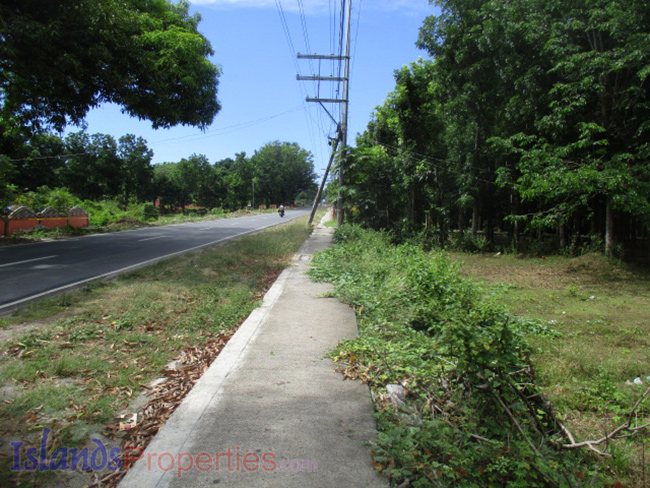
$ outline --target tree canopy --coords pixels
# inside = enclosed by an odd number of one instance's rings
[[[274,141],[265,145],[253,154],[250,160],[253,178],[257,178],[258,184],[256,190],[256,201],[265,204],[287,204],[292,203],[300,192],[314,188],[315,177],[312,154],[295,143]]]
[[[68,123],[80,124],[90,108],[106,102],[117,103],[128,115],[150,120],[155,128],[181,124],[205,127],[210,124],[220,107],[217,97],[219,69],[207,59],[214,53],[209,42],[197,29],[200,19],[198,15],[189,15],[189,3],[185,0],[175,3],[165,0],[4,0],[0,5],[0,117],[4,125],[28,126],[37,129],[45,126],[60,130]]]
[[[416,44],[432,57],[395,71],[396,87],[377,110],[348,162],[346,189],[352,219],[407,235],[424,231],[436,234],[443,243],[448,241],[448,230],[456,230],[461,237],[466,227],[495,244],[498,235],[507,234],[516,247],[519,236],[555,236],[559,247],[602,239],[611,254],[616,241],[627,246],[648,235],[650,227],[650,176],[648,133],[650,114],[650,29],[650,14],[644,1],[596,0],[512,0],[437,0],[441,14],[428,17],[423,24]]]

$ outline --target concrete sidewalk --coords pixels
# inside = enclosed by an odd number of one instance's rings
[[[331,360],[325,358],[326,352],[345,337],[354,337],[358,331],[353,310],[335,299],[322,297],[331,285],[313,283],[306,274],[312,253],[329,247],[333,230],[322,225],[317,226],[294,259],[265,296],[262,305],[251,314],[145,451],[143,458],[133,465],[121,483],[120,488],[178,487],[304,488],[315,487],[387,487],[388,483],[374,471],[367,442],[376,436],[368,387],[358,382],[344,381]]]

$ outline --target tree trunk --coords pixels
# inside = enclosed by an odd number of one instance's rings
[[[476,235],[478,233],[480,226],[479,221],[480,219],[479,208],[477,204],[476,203],[473,207],[472,220],[472,234]]]
[[[561,249],[565,249],[567,245],[566,238],[566,228],[564,224],[562,223],[558,223],[558,227],[559,245]]]
[[[605,244],[605,254],[611,257],[613,253],[614,233],[614,219],[613,212],[611,204],[611,197],[608,197],[606,203],[606,221]]]
[[[458,211],[458,225],[459,235],[462,236],[464,235],[465,225],[464,218],[465,220],[465,210],[462,206]]]

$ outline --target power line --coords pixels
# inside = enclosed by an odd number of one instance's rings
[[[181,140],[194,141],[214,136],[223,135],[243,129],[295,112],[304,108],[304,102],[303,104],[281,113],[250,121],[225,127],[212,129],[203,134],[193,134],[154,141],[146,144],[162,144],[174,142]],[[64,158],[85,155],[89,153],[74,153],[69,154],[46,156],[41,156],[27,157],[15,159],[8,159],[13,162],[39,160],[55,158]],[[216,134],[218,132],[222,133]]]
[[[295,58],[295,53],[296,53],[286,18],[282,5],[281,0],[275,0],[276,5],[280,18],[280,19],[291,54],[297,71],[299,71],[299,66]]]
[[[9,159],[7,161],[14,162],[33,161],[51,159],[57,159],[68,158],[78,156],[90,155],[86,152],[84,153],[77,153],[61,154],[45,156],[35,156],[21,158]]]
[[[337,126],[336,144],[340,143],[344,154],[347,144],[349,93],[350,63],[351,23],[352,0],[341,0],[341,19],[338,54],[324,55],[313,54],[307,55],[298,54],[298,58],[305,59],[339,61],[337,76],[324,77],[319,74],[306,77],[298,75],[298,80],[312,80],[336,82],[337,86],[336,94],[340,95],[341,82],[343,86],[343,95],[330,98],[306,98],[310,102],[318,102],[328,114]],[[340,105],[340,121],[337,125],[336,120],[327,109],[324,104],[331,104]],[[338,224],[343,225],[343,205],[340,197],[337,203],[338,211]],[[338,170],[339,185],[343,186],[343,159]],[[323,179],[323,185],[335,155],[333,152]],[[318,202],[314,201],[310,222]],[[345,54],[342,53],[345,48]]]
[[[352,63],[351,70],[351,74],[350,72],[349,77],[348,84],[352,77],[352,72],[354,72],[354,68],[356,59],[356,53],[359,34],[360,28],[361,12],[363,0],[359,0],[359,5],[357,13],[357,20],[355,32],[354,42],[354,46],[351,63]]]
[[[287,111],[262,118],[225,127],[210,129],[204,134],[193,134],[160,140],[151,142],[154,144],[158,144],[190,139],[193,140],[198,140],[213,136],[214,135],[223,135],[241,129],[250,127],[297,111],[303,108],[301,104]],[[219,134],[214,134],[217,132],[222,132]]]
[[[295,68],[297,73],[300,74],[300,68],[297,61],[296,52],[289,26],[281,0],[275,0],[276,5],[280,20]],[[304,111],[306,123],[310,139],[312,143],[313,147],[317,147],[313,133],[313,128],[311,116],[303,101],[301,107],[302,107]],[[309,46],[309,38],[307,30],[306,20],[304,14],[304,6],[302,0],[298,0],[303,27],[303,32],[307,46]],[[303,87],[300,85],[300,90],[303,100],[306,95],[303,91]]]
[[[323,158],[322,144],[317,144],[314,134],[314,127],[313,129],[314,119],[312,113],[307,108],[303,100],[303,103],[309,136],[313,147],[319,149],[321,158],[322,160]],[[299,9],[302,28],[306,51],[311,53],[310,39],[307,24],[303,0],[297,0]],[[322,132],[321,119],[315,119],[316,123]],[[320,89],[320,83],[315,80],[314,86],[317,91]],[[310,68],[314,73],[314,66],[310,59]],[[302,87],[301,88],[301,94],[304,94]],[[294,54],[294,61],[296,60],[295,53]]]
[[[355,33],[354,47],[353,51],[352,60],[353,58],[352,67],[352,71],[354,71],[354,67],[356,58],[356,53],[360,27],[361,12],[362,8],[363,0],[359,0],[359,6],[357,14],[357,21]]]
[[[345,19],[346,21],[345,10],[346,0],[341,0],[340,15],[339,39],[338,50],[337,52],[338,56],[343,56],[344,45],[345,29]],[[337,76],[341,79],[342,75],[341,72],[343,68],[343,63],[339,63]],[[336,90],[336,98],[339,98],[341,93],[340,92],[341,87],[338,83]],[[342,114],[339,106],[339,118],[341,118]]]

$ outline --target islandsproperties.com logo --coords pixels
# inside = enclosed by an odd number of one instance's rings
[[[185,473],[194,469],[201,471],[219,470],[252,472],[260,470],[270,472],[274,471],[293,472],[316,472],[318,468],[316,460],[278,459],[274,453],[268,452],[261,454],[254,452],[244,452],[239,446],[234,449],[229,447],[224,451],[212,453],[204,452],[196,454],[185,452],[174,453],[168,452],[146,452],[141,447],[125,447],[124,456],[119,447],[108,448],[100,439],[91,439],[95,446],[92,450],[87,447],[82,449],[76,448],[60,447],[48,458],[48,439],[52,429],[44,428],[39,447],[24,447],[24,442],[12,442],[13,456],[12,471],[100,471],[105,469],[116,471],[122,468],[127,472],[137,460],[145,463],[145,469],[151,471],[159,470],[165,472],[174,470],[179,478]]]
[[[63,447],[58,448],[48,459],[47,454],[48,439],[52,429],[44,428],[39,448],[29,447],[25,449],[24,456],[20,456],[24,442],[10,442],[13,449],[13,462],[10,471],[55,471],[60,470],[83,471],[108,469],[114,471],[119,469],[121,465],[121,453],[119,448],[115,447],[108,450],[102,441],[95,439],[90,439],[97,445],[92,451],[86,447],[82,449]]]

